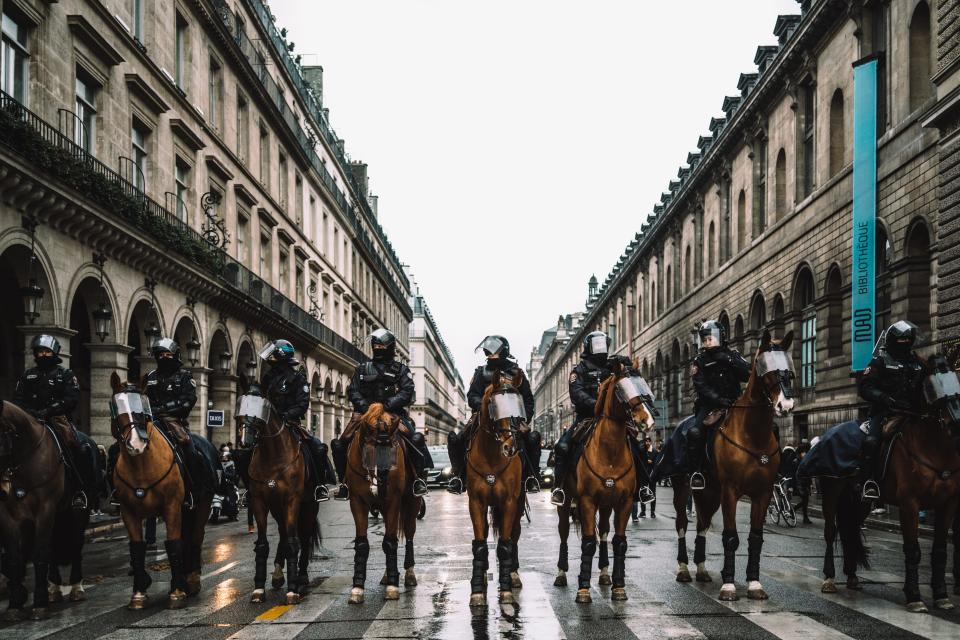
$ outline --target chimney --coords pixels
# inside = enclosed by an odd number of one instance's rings
[[[317,65],[315,66],[305,66],[301,67],[303,77],[309,87],[314,93],[319,104],[322,105],[323,101],[323,70],[322,66]]]
[[[350,162],[349,167],[354,182],[360,191],[360,196],[367,199],[368,193],[368,165],[362,162],[354,161],[355,162]]]
[[[378,219],[378,196],[371,194],[366,198],[370,207],[371,212],[373,213],[374,219]]]

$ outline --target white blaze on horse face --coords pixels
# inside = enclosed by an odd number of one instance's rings
[[[775,403],[775,410],[777,415],[782,416],[790,413],[794,407],[794,399],[790,398],[787,398],[781,389],[778,391]]]
[[[126,446],[128,453],[133,456],[141,455],[145,450],[147,445],[146,441],[140,438],[138,430],[135,428],[131,428],[129,438],[127,439]]]

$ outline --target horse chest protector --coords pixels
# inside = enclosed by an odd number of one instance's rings
[[[496,480],[496,476],[493,474],[486,474],[485,479],[486,483],[491,486],[495,484]]]

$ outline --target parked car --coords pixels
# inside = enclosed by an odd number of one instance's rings
[[[542,489],[552,489],[555,484],[554,468],[548,465],[546,461],[542,461],[540,468],[540,477],[541,475],[540,485]]]
[[[452,470],[446,446],[436,445],[428,447],[433,461],[433,468],[428,470],[427,479],[427,484],[432,487],[439,486],[446,486],[452,476]]]

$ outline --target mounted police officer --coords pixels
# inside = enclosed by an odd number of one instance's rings
[[[413,490],[414,496],[423,496],[428,492],[425,480],[427,469],[432,468],[432,461],[423,434],[415,431],[416,427],[406,410],[415,400],[415,384],[409,368],[396,359],[396,339],[390,331],[380,328],[373,332],[370,337],[374,359],[360,364],[356,369],[347,388],[347,394],[355,413],[343,434],[332,442],[334,462],[340,483],[335,498],[339,500],[349,499],[349,491],[344,482],[349,444],[360,423],[361,418],[373,403],[382,403],[385,410],[400,417],[403,431],[415,450],[414,463],[419,477],[414,480]]]
[[[696,396],[694,408],[695,415],[692,423],[686,432],[686,451],[689,467],[692,471],[690,478],[690,489],[701,490],[705,487],[705,480],[701,470],[706,440],[704,421],[711,411],[732,407],[741,393],[741,384],[749,381],[751,366],[737,351],[727,346],[725,327],[716,320],[708,320],[700,325],[698,332],[701,347],[691,366],[691,377]]]
[[[535,406],[534,399],[530,385],[523,371],[512,357],[507,339],[501,336],[493,335],[485,338],[477,348],[482,349],[486,358],[486,364],[477,367],[472,378],[467,395],[468,404],[473,412],[467,433],[448,433],[448,451],[454,476],[448,484],[447,491],[458,494],[464,490],[463,478],[466,460],[466,448],[473,429],[478,422],[482,402],[486,389],[491,383],[496,372],[512,377],[519,371],[522,376],[522,382],[518,390],[522,397],[527,420],[532,420]],[[539,492],[539,465],[541,454],[542,438],[540,433],[531,429],[528,424],[523,424],[520,429],[520,445],[523,452],[524,478],[525,491],[533,493]]]
[[[879,487],[874,479],[883,426],[887,419],[898,412],[920,413],[924,375],[923,363],[912,350],[920,332],[913,322],[901,320],[891,325],[885,332],[875,355],[858,380],[858,391],[861,397],[870,404],[870,417],[866,424],[867,434],[860,452],[863,483],[862,498],[880,500]]]
[[[289,341],[282,339],[270,341],[258,355],[271,366],[261,376],[261,388],[264,395],[271,403],[285,425],[290,428],[300,441],[306,444],[313,462],[316,483],[314,491],[314,499],[319,502],[328,500],[329,496],[325,483],[327,476],[327,446],[306,429],[302,423],[310,404],[309,387],[304,370],[295,356],[295,349]]]
[[[35,337],[31,344],[36,366],[26,370],[17,383],[14,394],[14,403],[54,428],[62,444],[66,447],[81,484],[73,498],[73,506],[81,509],[94,502],[97,495],[96,453],[87,442],[82,441],[69,417],[79,402],[80,392],[77,378],[71,370],[60,366],[60,343],[52,336],[43,334]]]

